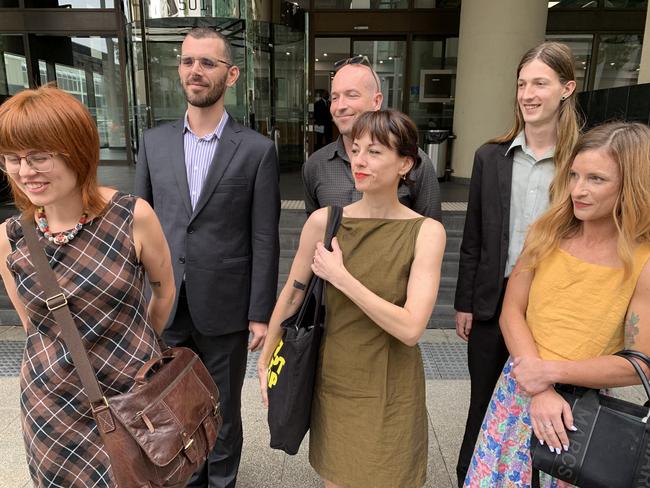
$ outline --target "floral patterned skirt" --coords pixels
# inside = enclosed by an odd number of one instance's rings
[[[465,481],[463,486],[473,488],[503,488],[508,487],[531,488],[532,478],[532,460],[530,450],[530,441],[532,433],[532,426],[529,413],[530,398],[522,393],[516,381],[511,375],[511,368],[509,359],[496,386],[485,416]],[[575,486],[540,472],[540,488],[569,488]]]

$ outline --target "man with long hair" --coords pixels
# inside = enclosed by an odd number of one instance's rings
[[[467,213],[460,253],[459,271],[455,301],[457,335],[468,342],[468,363],[471,380],[471,399],[465,431],[457,466],[458,485],[462,486],[487,406],[508,354],[498,323],[507,282],[522,249],[528,227],[548,206],[551,199],[560,189],[550,187],[556,169],[567,160],[579,133],[579,119],[576,111],[574,61],[570,48],[560,43],[548,42],[529,50],[518,64],[514,125],[507,133],[490,141],[476,151],[471,179]]]

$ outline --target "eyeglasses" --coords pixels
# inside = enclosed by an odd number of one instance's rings
[[[197,58],[186,56],[180,57],[180,65],[186,68],[192,68],[197,60],[200,66],[203,70],[210,71],[216,69],[220,63],[225,65],[229,68],[233,66],[233,64],[217,58],[213,60],[208,58],[200,57],[202,58]]]
[[[29,167],[35,171],[41,173],[45,173],[51,171],[53,168],[55,154],[40,152],[38,153],[31,153],[23,157],[16,154],[0,154],[0,169],[6,173],[11,174],[16,174],[20,172],[22,161],[24,159]]]
[[[367,66],[370,70],[375,80],[377,85],[378,91],[381,91],[381,84],[379,79],[370,62],[369,58],[365,55],[360,54],[346,59],[339,60],[334,63],[334,69],[337,71],[343,67],[347,65],[360,64]]]

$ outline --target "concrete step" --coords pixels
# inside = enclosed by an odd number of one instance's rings
[[[433,313],[429,321],[427,328],[440,329],[451,329],[455,328],[455,311],[452,304],[441,304],[437,303]]]
[[[446,230],[463,230],[464,226],[466,212],[462,211],[444,211],[443,214],[442,222]]]

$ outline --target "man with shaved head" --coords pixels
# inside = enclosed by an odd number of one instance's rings
[[[340,134],[337,140],[313,153],[303,166],[303,179],[305,190],[305,207],[308,214],[319,208],[334,205],[344,206],[360,199],[362,194],[356,190],[350,164],[349,156],[353,142],[350,136],[352,128],[358,116],[367,111],[376,111],[381,108],[383,97],[378,76],[369,65],[364,64],[368,59],[364,56],[357,56],[337,63],[340,67],[332,81],[330,111]],[[440,189],[432,162],[424,152],[420,150],[421,163],[412,173],[410,184],[399,186],[399,198],[402,203],[422,215],[441,221]]]

